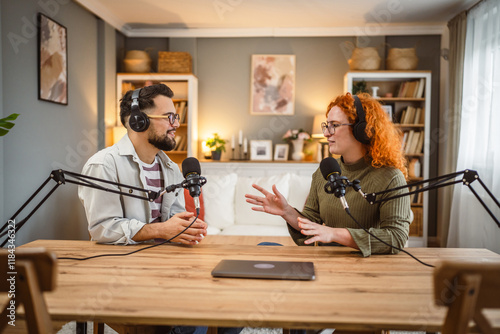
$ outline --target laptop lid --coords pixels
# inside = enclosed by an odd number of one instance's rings
[[[273,261],[234,260],[225,259],[220,261],[211,273],[213,277],[244,278],[280,279],[283,280],[315,280],[315,275],[314,264],[310,262]]]

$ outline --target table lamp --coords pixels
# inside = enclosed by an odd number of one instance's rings
[[[323,151],[322,146],[323,148],[322,142],[325,142],[325,138],[321,127],[321,123],[326,121],[326,118],[324,114],[318,114],[314,116],[313,127],[311,133],[311,137],[315,139],[319,139],[319,142],[317,144],[317,150],[316,161],[320,163],[323,158]]]

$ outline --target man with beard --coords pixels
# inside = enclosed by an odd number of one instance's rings
[[[164,152],[175,148],[175,133],[179,125],[179,118],[172,100],[173,94],[172,90],[164,84],[157,84],[132,91],[128,91],[121,100],[120,109],[121,122],[127,128],[127,134],[116,144],[98,152],[88,160],[83,169],[83,174],[97,178],[159,192],[169,185],[181,183],[184,179],[178,167]],[[194,219],[194,214],[185,210],[184,192],[182,188],[170,193],[166,193],[153,202],[149,202],[96,189],[80,186],[78,192],[85,209],[88,222],[88,228],[92,239],[100,243],[131,244],[158,239],[167,240],[175,236],[186,228]],[[190,245],[198,244],[207,233],[207,224],[199,219],[195,223],[172,241]],[[128,192],[129,188],[116,186],[117,191]]]

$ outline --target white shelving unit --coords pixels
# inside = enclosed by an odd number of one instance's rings
[[[431,71],[353,71],[346,73],[344,80],[344,88],[346,92],[352,92],[354,86],[364,81],[368,92],[372,94],[372,87],[379,87],[377,93],[379,101],[383,104],[392,106],[393,118],[396,124],[404,131],[424,131],[424,136],[423,148],[421,152],[415,152],[406,155],[408,159],[416,159],[420,162],[421,168],[419,177],[410,178],[409,183],[420,180],[429,178],[430,134],[431,90]],[[412,224],[410,234],[409,247],[427,247],[428,223],[428,193],[424,191],[421,203],[412,204],[412,208],[415,218]],[[423,122],[413,122],[413,124],[400,124],[401,114],[409,106],[416,108],[420,108],[424,111]],[[402,83],[414,82],[419,81],[425,83],[421,96],[411,96],[403,97],[398,95]],[[392,94],[392,96],[387,96],[387,94]]]
[[[198,157],[198,80],[193,74],[175,74],[153,73],[117,73],[117,119],[119,119],[119,101],[125,93],[129,90],[143,87],[148,84],[164,83],[171,88],[174,93],[174,103],[185,101],[187,108],[187,113],[186,122],[182,124],[176,132],[187,137],[187,146],[185,150],[168,152],[169,157],[175,162],[179,164],[187,157]]]

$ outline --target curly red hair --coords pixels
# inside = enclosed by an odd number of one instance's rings
[[[370,140],[370,144],[365,145],[368,150],[368,158],[371,158],[371,165],[376,168],[387,166],[396,168],[400,170],[406,178],[408,178],[407,161],[403,153],[402,146],[402,135],[401,130],[396,127],[385,112],[378,101],[365,92],[357,95],[362,103],[367,124],[366,129],[366,135]],[[331,108],[336,106],[343,110],[347,116],[350,123],[355,123],[358,119],[353,97],[349,92],[344,95],[338,96],[335,100],[330,103],[327,110],[327,115]]]

